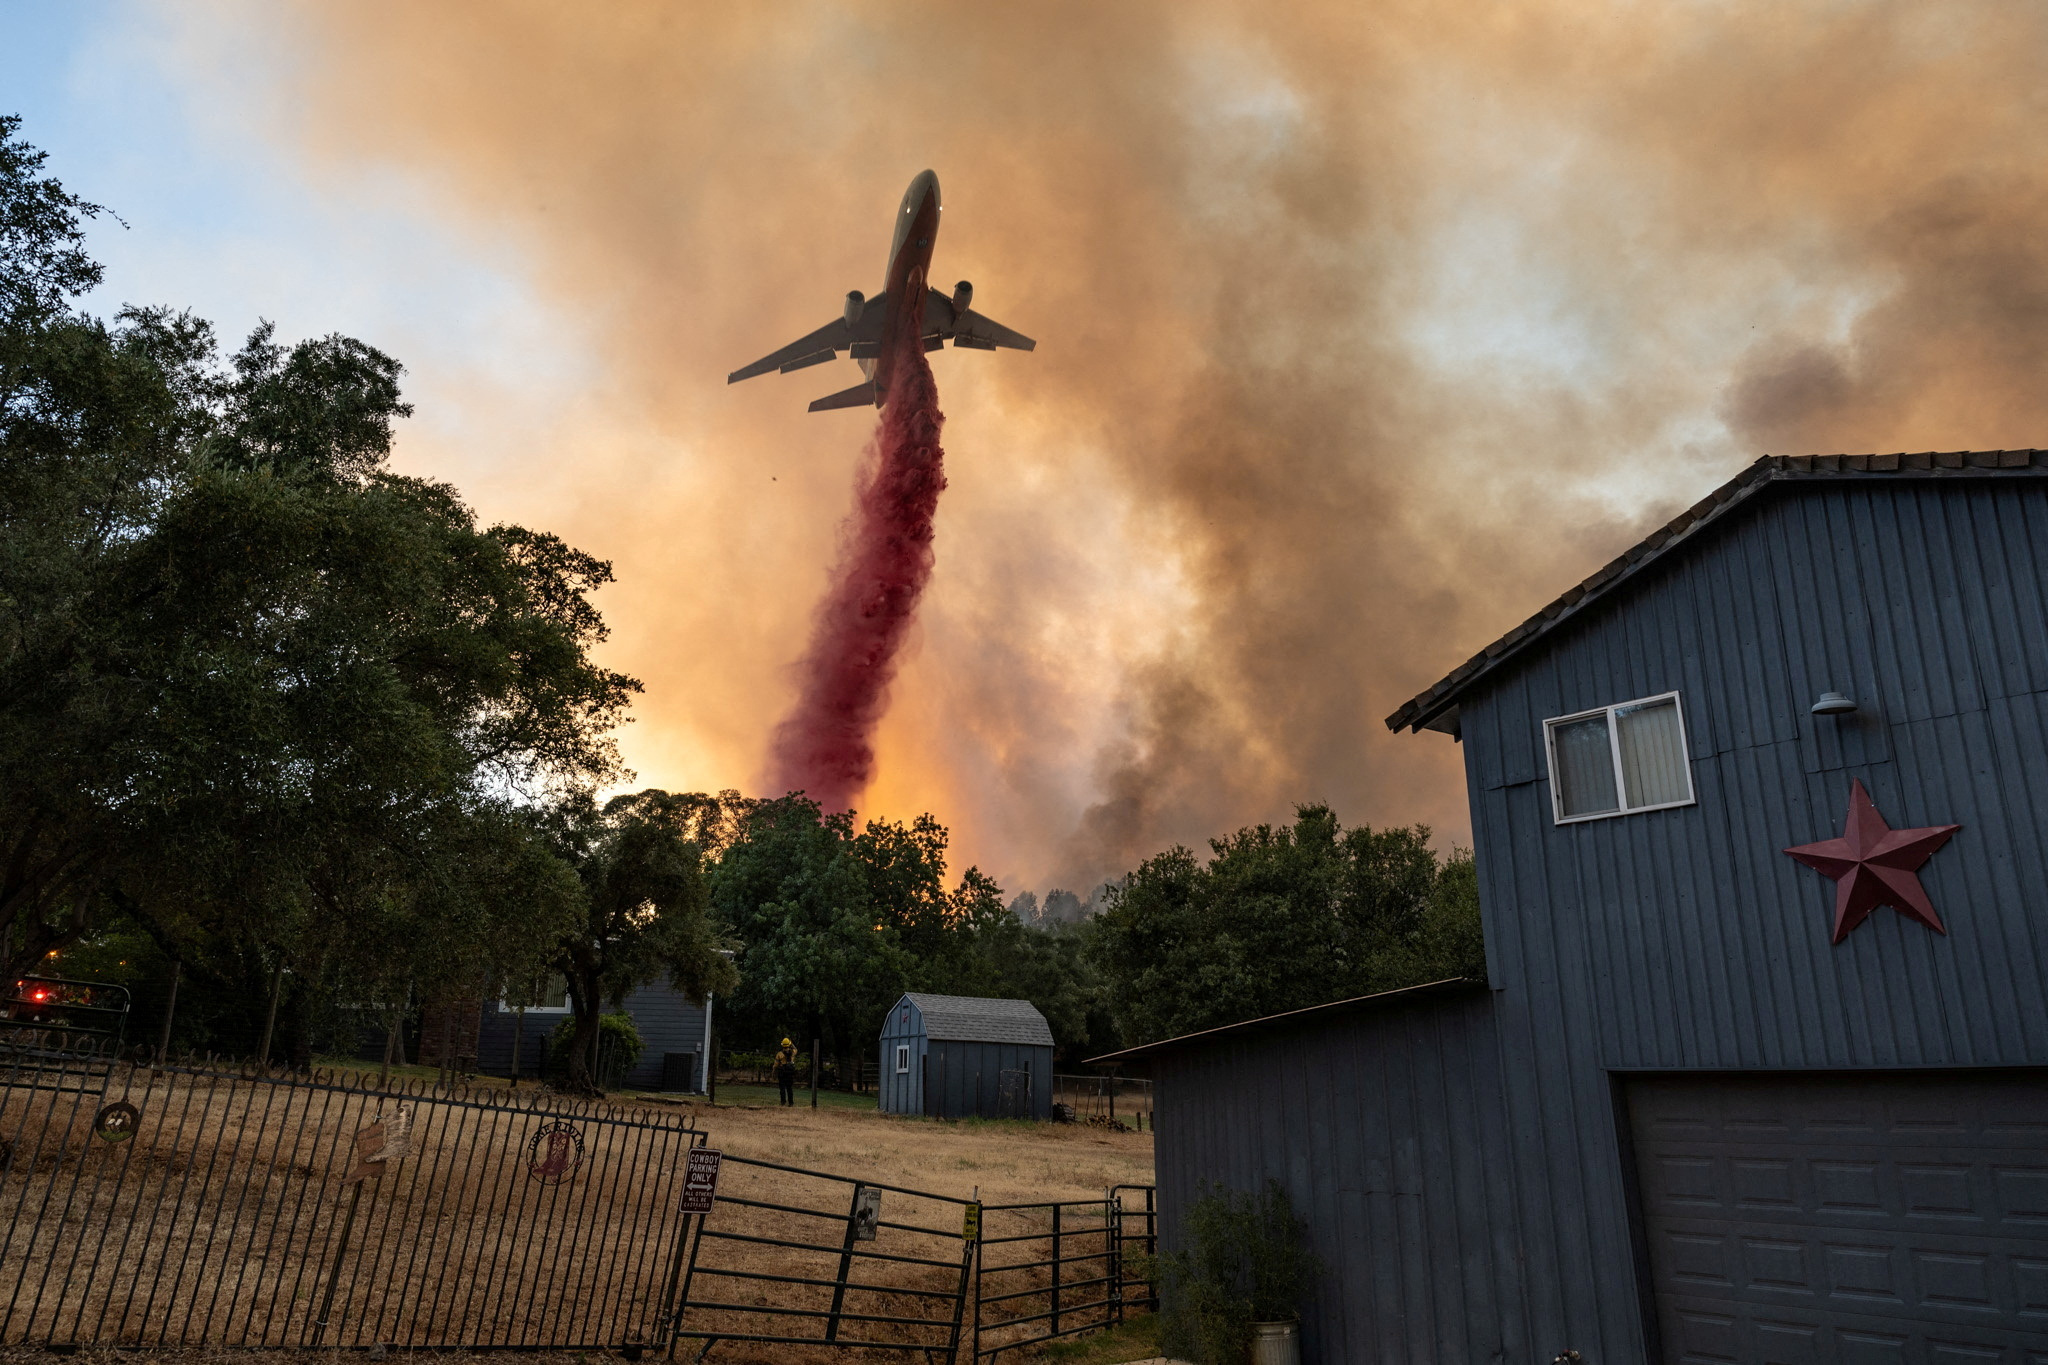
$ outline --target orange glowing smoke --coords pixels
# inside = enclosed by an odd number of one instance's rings
[[[874,289],[895,197],[911,171],[933,165],[949,190],[938,265],[1041,345],[1030,357],[939,354],[953,460],[934,547],[943,562],[902,642],[867,810],[945,817],[957,852],[1015,886],[1085,885],[1153,852],[1326,799],[1350,821],[1466,827],[1461,747],[1440,736],[1388,736],[1379,722],[1397,704],[1760,453],[2048,445],[2048,6],[1970,0],[1941,5],[1827,1],[1225,4],[1220,0],[1056,0],[1023,5],[352,0],[282,5],[159,6],[185,29],[184,53],[285,45],[271,108],[237,116],[288,140],[295,163],[337,201],[392,193],[516,268],[581,338],[589,377],[552,408],[517,407],[488,373],[413,384],[420,413],[400,457],[459,486],[488,515],[543,525],[617,563],[607,661],[648,682],[622,746],[646,783],[767,790],[762,758],[802,679],[788,670],[820,594],[820,552],[844,513],[851,413],[808,415],[794,380],[725,388],[732,365],[830,318],[848,288]],[[433,435],[436,415],[464,397],[487,416],[459,437]],[[260,68],[224,62],[217,98],[250,100]]]

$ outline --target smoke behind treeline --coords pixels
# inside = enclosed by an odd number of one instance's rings
[[[395,164],[477,242],[517,248],[544,294],[587,329],[600,363],[578,401],[489,456],[414,446],[407,458],[455,478],[489,511],[537,519],[619,564],[610,659],[650,684],[625,746],[645,781],[692,789],[758,785],[870,419],[804,413],[806,400],[854,380],[830,366],[727,389],[724,373],[832,317],[845,290],[878,288],[893,206],[916,170],[937,169],[948,205],[934,272],[975,281],[977,308],[1041,339],[1037,353],[935,356],[953,458],[926,615],[882,732],[873,811],[941,813],[960,853],[1017,886],[1093,886],[1153,851],[1326,800],[1348,821],[1465,828],[1459,749],[1441,736],[1389,736],[1380,721],[1394,706],[1758,453],[2023,446],[2047,442],[2048,9],[2014,4],[1221,5],[1186,1],[1022,5],[348,3],[214,10],[207,24],[277,24],[297,55],[279,127],[340,177]]]

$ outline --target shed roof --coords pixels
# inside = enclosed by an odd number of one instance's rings
[[[1051,1046],[1055,1043],[1043,1014],[1027,1000],[968,997],[908,992],[902,998],[915,1005],[922,1015],[927,1038],[945,1041],[991,1042]]]
[[[1962,479],[2048,475],[2048,450],[2010,450],[2006,451],[1860,455],[1763,456],[1721,487],[1528,618],[1390,715],[1385,722],[1392,731],[1430,729],[1457,734],[1459,700],[1465,692],[1543,637],[1592,605],[1624,592],[1646,567],[1691,541],[1698,532],[1752,503],[1757,495],[1775,486],[1800,483],[1861,481],[1874,476],[1893,480]]]
[[[1452,978],[1293,1010],[1181,1035],[1088,1059],[1088,1065],[1141,1059],[1168,1050],[1280,1025],[1298,1023],[1441,995],[1478,993],[1488,989],[1486,983],[1463,978]]]

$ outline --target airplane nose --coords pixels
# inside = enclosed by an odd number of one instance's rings
[[[941,205],[939,185],[935,172],[927,168],[914,180],[914,189],[920,191],[919,198],[928,198],[936,205]]]

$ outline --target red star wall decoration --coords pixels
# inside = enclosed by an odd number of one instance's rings
[[[1859,779],[1853,782],[1844,837],[1785,849],[1786,854],[1836,880],[1836,914],[1831,942],[1838,944],[1876,908],[1887,904],[1941,934],[1947,931],[1929,901],[1916,872],[1962,826],[1950,825],[1900,830],[1890,830]]]

